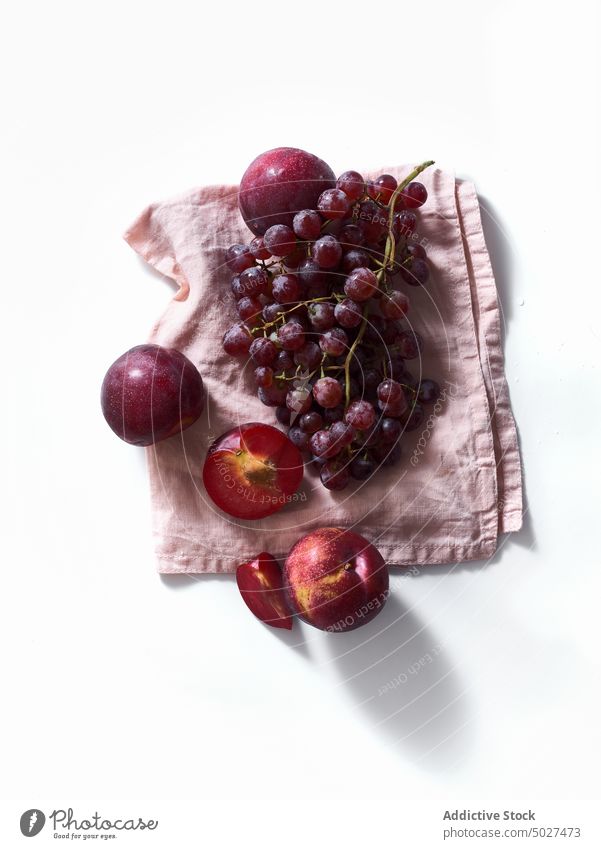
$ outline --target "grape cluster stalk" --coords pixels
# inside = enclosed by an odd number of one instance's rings
[[[231,356],[251,356],[259,399],[274,408],[278,423],[288,428],[289,439],[307,456],[308,463],[319,472],[322,484],[330,490],[343,490],[351,480],[367,480],[380,468],[398,463],[403,433],[419,428],[424,416],[424,405],[436,402],[441,390],[436,380],[414,378],[406,363],[421,355],[424,345],[418,333],[404,323],[411,304],[399,285],[425,286],[430,275],[426,252],[417,232],[419,208],[427,201],[427,189],[414,179],[434,162],[427,161],[416,167],[402,183],[386,173],[367,183],[357,171],[345,171],[333,187],[323,191],[315,208],[297,211],[291,227],[276,223],[248,244],[233,244],[226,252],[227,267],[235,274],[231,282],[239,320],[223,336],[223,348]]]

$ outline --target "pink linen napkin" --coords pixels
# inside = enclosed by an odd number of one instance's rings
[[[215,437],[237,424],[255,420],[277,425],[273,410],[257,400],[250,365],[227,356],[220,345],[223,332],[237,319],[230,289],[231,274],[223,262],[228,245],[252,238],[238,211],[236,186],[212,186],[195,189],[175,199],[150,205],[126,232],[125,239],[148,263],[178,284],[179,290],[153,328],[149,341],[182,351],[199,367],[208,391],[207,408],[198,422],[182,434],[147,448],[154,536],[160,573],[229,572],[264,549],[281,559],[300,536],[322,525],[351,527],[374,542],[389,563],[406,565],[447,563],[489,557],[495,551],[499,533],[520,530],[522,519],[522,483],[518,443],[504,372],[497,291],[482,231],[478,201],[474,186],[440,170],[430,169],[420,177],[430,193],[426,204],[419,212],[419,232],[427,248],[431,277],[426,288],[405,288],[411,301],[410,324],[425,340],[424,357],[409,363],[412,374],[435,378],[444,391],[418,430],[403,436],[403,458],[398,465],[336,494],[325,489],[308,469],[298,498],[270,518],[255,522],[234,520],[215,507],[203,487],[201,470],[207,448]],[[410,167],[387,169],[399,179],[410,171]]]

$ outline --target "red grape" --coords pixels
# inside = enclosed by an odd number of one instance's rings
[[[276,358],[278,351],[274,342],[264,337],[260,337],[253,340],[250,346],[249,352],[255,364],[259,366],[270,366]]]
[[[286,402],[286,398],[288,390],[286,382],[275,381],[267,387],[259,387],[257,394],[262,403],[268,406],[278,407],[283,406]]]
[[[364,250],[352,249],[346,253],[343,258],[342,265],[343,271],[347,274],[360,267],[368,267],[370,262],[370,257]]]
[[[398,418],[393,418],[383,417],[380,423],[380,433],[382,441],[387,444],[396,442],[400,438],[402,431],[402,425]]]
[[[364,237],[361,229],[356,223],[349,223],[342,228],[338,238],[343,247],[343,248],[350,247],[359,247],[364,244]]]
[[[375,314],[371,314],[369,317],[369,321],[364,336],[365,341],[378,345],[382,344],[384,340],[383,337],[386,327],[386,321],[382,316]]]
[[[353,328],[358,326],[362,320],[362,311],[360,306],[354,301],[349,298],[346,298],[337,304],[334,310],[335,317],[339,324],[344,328]]]
[[[310,388],[289,389],[286,398],[286,406],[293,412],[298,414],[307,412],[311,409],[312,403],[312,398]]]
[[[309,320],[314,330],[321,332],[325,331],[334,326],[335,320],[338,320],[334,305],[328,302],[318,302],[309,304],[308,310]]]
[[[285,324],[280,327],[277,333],[278,340],[284,350],[295,351],[303,347],[305,343],[305,335],[302,327],[298,322],[290,320]]]
[[[417,224],[417,218],[415,214],[409,211],[403,211],[394,216],[395,235],[397,239],[400,236],[408,237],[415,231]]]
[[[336,183],[336,187],[343,192],[351,201],[355,201],[364,196],[366,187],[364,179],[360,173],[352,171],[346,171],[340,175]]]
[[[403,391],[401,385],[392,379],[386,379],[379,384],[377,388],[377,396],[380,401],[393,404],[399,401],[403,395]]]
[[[329,283],[328,280],[324,273],[323,277],[320,283],[307,287],[306,293],[306,297],[308,300],[324,298],[331,294],[331,278]]]
[[[435,380],[425,379],[421,381],[418,392],[418,399],[420,402],[428,404],[433,403],[440,397],[440,386]]]
[[[339,189],[334,188],[325,190],[320,196],[317,205],[317,209],[324,218],[331,219],[342,219],[346,217],[350,210],[351,202],[347,195]]]
[[[419,182],[411,182],[402,190],[401,194],[404,206],[408,209],[413,209],[421,207],[427,199],[428,194],[424,185]]]
[[[403,292],[395,291],[388,295],[384,295],[380,303],[380,308],[384,316],[390,319],[400,319],[406,316],[409,310],[409,300]]]
[[[385,174],[380,176],[374,181],[369,184],[367,190],[371,198],[378,200],[385,205],[388,204],[398,184],[396,179],[391,175]]]
[[[314,210],[302,210],[294,216],[293,223],[293,230],[297,237],[303,240],[310,241],[317,239],[320,235],[322,223],[322,219],[318,212]]]
[[[291,228],[285,225],[277,224],[268,228],[264,235],[264,243],[274,256],[284,257],[293,251],[296,246],[296,240],[295,235]]]
[[[252,336],[247,327],[242,324],[236,324],[229,328],[224,335],[222,342],[223,348],[229,355],[234,356],[247,353],[253,340]]]
[[[312,434],[323,428],[323,418],[317,411],[309,411],[301,416],[299,423],[300,428],[305,432],[309,434]]]
[[[340,449],[334,442],[329,431],[325,430],[319,430],[310,436],[310,446],[311,450],[316,457],[329,458],[336,456]]]
[[[353,477],[357,480],[364,480],[372,476],[376,470],[377,465],[371,457],[367,454],[357,454],[351,462],[350,471]]]
[[[378,400],[378,406],[384,416],[396,418],[399,417],[405,413],[408,405],[407,399],[403,391],[398,398],[387,401],[383,400]]]
[[[379,371],[373,368],[369,368],[362,371],[363,386],[365,394],[369,396],[374,396],[378,386],[381,381],[381,375]]]
[[[319,285],[325,281],[325,277],[324,273],[319,267],[317,263],[314,259],[309,257],[302,261],[299,267],[298,272],[299,277],[304,284],[309,287]]]
[[[307,341],[301,349],[298,349],[294,354],[294,363],[301,366],[308,371],[312,371],[318,366],[322,359],[322,353],[318,343],[311,341]]]
[[[256,384],[261,387],[269,387],[273,382],[273,378],[274,374],[272,368],[265,366],[261,366],[256,368],[254,372],[255,380]]]
[[[380,443],[374,446],[371,450],[372,455],[377,462],[385,466],[393,465],[401,456],[401,450],[400,445],[398,442],[394,444]]]
[[[238,274],[255,264],[255,259],[247,245],[236,244],[229,247],[226,253],[226,264],[230,270]]]
[[[408,243],[406,247],[407,252],[413,257],[425,260],[427,258],[427,254],[425,248],[421,244],[417,243]]]
[[[298,243],[292,252],[286,255],[283,261],[287,270],[297,270],[301,263],[306,257],[306,252],[305,247],[300,243]]]
[[[309,327],[308,313],[305,305],[296,305],[292,310],[288,310],[290,314],[288,320],[300,324],[306,331]]]
[[[321,350],[325,353],[332,356],[339,356],[346,352],[348,348],[348,338],[345,332],[339,328],[335,327],[327,331],[320,338],[319,343]]]
[[[284,372],[292,370],[295,364],[292,354],[285,350],[281,350],[277,355],[275,360],[274,367],[277,372]]]
[[[286,275],[279,275],[274,278],[272,284],[272,295],[276,302],[283,304],[290,303],[297,301],[300,293],[299,284],[296,276],[291,274]]]
[[[288,436],[291,442],[301,451],[309,451],[309,434],[303,431],[300,427],[295,425],[290,428],[288,432]]]
[[[235,275],[232,279],[230,283],[231,290],[234,295],[237,299],[241,297],[245,294],[244,288],[240,283],[240,279],[239,275]]]
[[[331,377],[324,377],[317,380],[313,387],[313,395],[318,404],[325,408],[332,408],[338,406],[342,400],[342,388],[336,379]]]
[[[415,286],[424,285],[428,281],[429,275],[429,268],[425,260],[415,256],[412,260],[410,266],[401,268],[401,275],[405,282]]]
[[[257,324],[262,312],[262,305],[257,297],[243,296],[237,303],[237,308],[238,314],[241,320],[252,325]]]
[[[275,414],[277,419],[279,423],[286,426],[290,424],[291,416],[291,412],[287,407],[283,406],[278,406],[275,410]]]
[[[239,291],[246,295],[250,296],[268,293],[269,283],[269,274],[265,269],[258,266],[252,266],[241,273],[239,277]]]
[[[364,400],[352,401],[347,410],[345,416],[345,422],[358,430],[367,430],[373,425],[376,419],[376,415],[373,405]]]
[[[341,448],[350,445],[353,441],[356,435],[353,427],[342,420],[340,420],[333,423],[329,431],[333,442]]]
[[[252,240],[249,246],[252,253],[255,258],[261,260],[265,260],[269,259],[272,255],[269,250],[265,246],[264,239],[261,237],[257,237]]]
[[[321,269],[331,269],[337,266],[342,256],[342,247],[337,239],[330,235],[324,235],[313,244],[312,255],[315,261]]]
[[[376,276],[370,269],[363,267],[352,270],[344,285],[345,294],[354,301],[363,302],[374,296],[375,292],[378,288],[379,284]]]
[[[262,313],[263,319],[266,323],[271,323],[275,321],[279,315],[281,315],[284,311],[284,307],[276,303],[272,302],[267,304],[263,307]]]
[[[331,490],[342,490],[348,485],[350,478],[350,473],[347,465],[342,463],[338,460],[329,460],[320,468],[320,479],[325,488]]]
[[[358,223],[363,232],[365,240],[370,243],[376,243],[383,237],[386,232],[388,224],[388,217],[385,211],[380,208],[375,202],[370,200],[361,203],[360,207]]]

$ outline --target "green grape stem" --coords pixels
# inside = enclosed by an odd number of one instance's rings
[[[313,303],[326,302],[332,302],[332,296],[326,296],[298,302],[293,306],[281,312],[277,317],[277,318],[269,322],[264,322],[258,326],[250,329],[251,334],[259,333],[279,323],[285,323],[285,316],[302,307],[307,306]],[[334,295],[337,301],[343,298],[340,296]]]
[[[399,195],[409,183],[427,168],[434,164],[433,159],[425,162],[414,168],[411,172],[397,187],[391,197],[389,204],[388,233],[383,262],[376,275],[379,285],[384,280],[387,269],[394,261],[396,246],[392,230],[396,201]],[[345,410],[350,404],[350,364],[355,351],[364,334],[368,319],[368,307],[366,303],[363,310],[363,317],[358,334],[350,348],[344,364],[346,397]]]
[[[366,329],[368,316],[368,307],[366,303],[363,309],[363,316],[360,328],[358,333],[350,348],[344,363],[345,381],[345,409],[348,408],[350,401],[350,365],[354,352],[361,340]]]
[[[395,247],[395,242],[392,230],[396,201],[399,195],[406,187],[411,182],[421,173],[427,168],[434,164],[433,160],[424,162],[415,168],[396,188],[389,202],[388,235],[385,248],[384,261],[376,276],[377,276],[380,283],[387,269],[391,262],[394,262]]]

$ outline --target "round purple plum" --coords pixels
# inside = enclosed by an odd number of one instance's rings
[[[117,359],[107,371],[101,389],[101,405],[105,419],[114,432],[127,443],[142,446],[150,445],[179,433],[194,423],[202,413],[205,397],[202,377],[191,361],[183,354],[176,350],[151,344],[144,344],[132,348]]]
[[[295,214],[302,210],[314,210],[318,199],[324,190],[335,187],[335,176],[331,168],[322,160],[312,154],[298,148],[283,147],[270,150],[260,155],[249,165],[242,178],[239,189],[239,207],[247,226],[257,235],[262,236],[269,227],[276,224],[282,224],[292,227]]]

